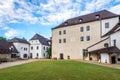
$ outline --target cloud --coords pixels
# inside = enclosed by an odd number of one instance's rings
[[[110,11],[116,11],[116,13],[119,13],[119,10],[116,9],[119,9],[119,5],[114,5],[114,6],[110,3],[119,3],[119,0],[101,0],[1,0],[0,3],[0,23],[19,23],[34,24],[38,23],[43,25],[47,25],[58,24],[66,20],[67,19],[78,16],[90,13],[96,11],[104,9],[110,9]]]
[[[0,31],[4,31],[4,37],[8,38],[12,38],[16,36],[16,37],[20,37],[24,35],[24,30],[21,31],[21,30],[14,29],[10,27],[3,23],[0,23]]]
[[[9,38],[12,37],[14,37],[12,36],[17,34],[17,31],[13,29],[8,30],[5,34],[5,37]]]
[[[120,15],[120,9],[119,11],[120,7],[120,3],[119,5],[114,6],[110,8],[110,11]]]

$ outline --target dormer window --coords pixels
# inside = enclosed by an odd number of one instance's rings
[[[65,25],[68,25],[68,22],[65,22]]]
[[[95,16],[96,19],[99,19],[100,17],[99,13],[98,15]]]
[[[82,22],[84,20],[81,18],[80,17],[79,22]]]

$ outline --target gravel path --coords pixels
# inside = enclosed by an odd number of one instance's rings
[[[77,61],[89,63],[98,65],[103,66],[109,67],[113,68],[120,69],[120,64],[107,64],[101,63],[90,61],[79,60],[75,60]]]
[[[28,60],[23,60],[12,62],[1,63],[0,65],[0,69],[1,69],[13,66],[19,65],[31,62],[36,61],[38,60],[36,59],[30,59]]]

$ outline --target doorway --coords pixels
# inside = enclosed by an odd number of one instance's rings
[[[64,59],[64,57],[62,53],[60,55],[60,59]]]
[[[32,58],[32,53],[30,53],[30,58]]]
[[[115,64],[116,62],[116,57],[114,56],[112,56],[111,60],[112,58],[112,64]]]

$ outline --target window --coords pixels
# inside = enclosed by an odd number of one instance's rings
[[[99,13],[97,16],[96,14],[96,19],[99,19],[100,17]]]
[[[44,45],[44,49],[45,51],[45,47]]]
[[[43,55],[45,58],[45,53]]]
[[[66,21],[64,25],[68,25],[68,21],[67,23]]]
[[[38,57],[39,55],[37,52],[36,56]]]
[[[83,32],[84,30],[84,28],[82,27],[80,27],[80,32]]]
[[[26,58],[27,58],[27,54],[24,54],[23,57]]]
[[[80,41],[84,41],[84,37],[82,35],[80,38]]]
[[[27,48],[24,48],[24,51],[27,51]]]
[[[65,31],[64,29],[63,34],[66,34],[66,30]]]
[[[116,40],[113,40],[114,46],[116,46]]]
[[[59,35],[63,34],[61,33],[63,32],[59,31]]]
[[[87,26],[86,29],[86,31],[90,31],[90,26]]]
[[[66,39],[63,39],[63,42],[66,43]]]
[[[118,61],[120,61],[120,58],[118,58]]]
[[[109,28],[109,22],[108,22],[106,23],[105,24],[105,28]]]
[[[24,48],[24,52],[26,49],[27,48]]]
[[[59,41],[60,44],[62,42],[60,38]]]
[[[20,48],[23,49],[23,47]]]
[[[90,36],[86,36],[86,40],[89,41],[90,41]]]
[[[82,22],[83,21],[81,17],[79,20],[79,22]]]
[[[33,47],[31,45],[31,50],[33,50]]]
[[[38,51],[39,47],[39,46],[37,46],[36,48]]]

